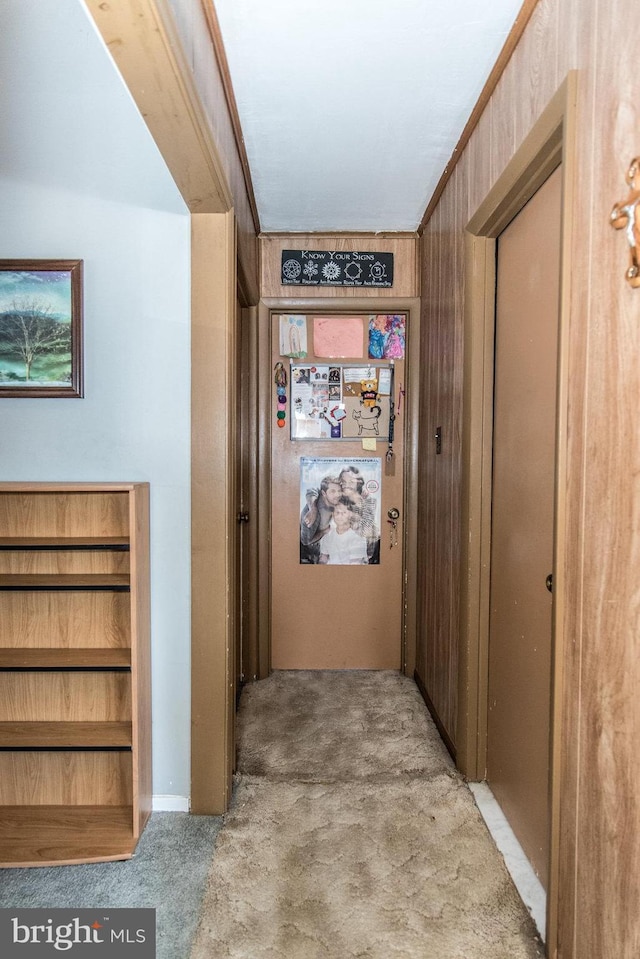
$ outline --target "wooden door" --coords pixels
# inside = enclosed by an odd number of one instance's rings
[[[370,316],[361,315],[362,345],[354,357],[318,356],[313,353],[315,318],[305,316],[309,352],[293,366],[280,352],[280,316],[272,315],[272,367],[282,361],[288,380],[285,427],[278,428],[278,397],[274,383],[272,405],[272,538],[271,549],[272,669],[400,669],[402,657],[403,538],[404,518],[403,498],[404,408],[398,409],[399,391],[404,381],[404,358],[396,358],[368,359]],[[344,403],[333,399],[339,391],[332,392],[331,408],[343,406],[346,413],[341,430],[353,438],[291,438],[291,422],[309,392],[300,369],[313,369],[337,382],[368,366],[375,366],[375,387],[371,398],[355,380]],[[389,460],[385,419],[393,397],[393,457]],[[319,523],[310,537],[304,524],[315,501]],[[380,315],[378,326],[388,325],[394,315],[404,327],[407,317],[390,314]],[[395,528],[387,521],[390,508],[399,511]],[[377,435],[372,417],[378,417],[376,407],[382,410]],[[384,381],[393,371],[389,395]]]
[[[549,795],[551,688],[552,598],[545,581],[552,572],[555,499],[556,393],[560,259],[561,200],[561,171],[558,167],[498,239],[495,370],[488,714],[487,781],[545,888],[547,887],[549,862]]]

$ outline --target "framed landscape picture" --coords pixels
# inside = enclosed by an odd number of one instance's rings
[[[0,397],[83,397],[82,345],[83,319],[82,260],[0,260]]]

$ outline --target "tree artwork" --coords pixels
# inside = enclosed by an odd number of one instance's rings
[[[82,284],[83,260],[0,260],[0,398],[29,397],[83,397],[82,352],[82,315],[83,301]]]
[[[11,307],[0,316],[0,355],[19,360],[24,366],[24,381],[30,383],[33,364],[39,358],[70,355],[71,345],[71,332],[70,323],[53,316],[51,308],[45,303],[34,300],[21,303],[14,302]]]

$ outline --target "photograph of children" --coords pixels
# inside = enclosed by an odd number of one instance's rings
[[[300,490],[300,563],[330,565],[380,565],[380,503],[382,470],[380,458],[317,458],[301,457]]]

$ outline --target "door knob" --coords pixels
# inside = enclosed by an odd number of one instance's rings
[[[546,586],[547,590],[551,593],[553,592],[553,575],[551,572],[546,578]]]
[[[239,512],[237,515],[237,522],[240,523],[248,523],[249,521],[249,513],[247,512]]]

